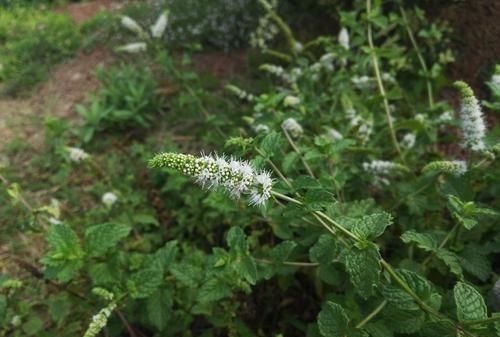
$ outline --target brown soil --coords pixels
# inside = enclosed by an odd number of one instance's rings
[[[98,86],[98,82],[94,75],[95,70],[100,66],[109,65],[112,60],[112,55],[106,50],[102,48],[98,48],[92,52],[87,54],[83,53],[76,58],[69,61],[59,66],[52,74],[50,78],[31,99],[32,105],[37,107],[52,105],[50,112],[51,115],[59,117],[71,117],[73,110],[75,104],[83,101],[88,93],[94,91]]]
[[[116,1],[108,0],[98,0],[89,2],[81,3],[75,3],[69,4],[61,7],[56,11],[70,15],[76,23],[80,24],[97,13],[104,10],[110,10],[115,9],[120,6]]]
[[[452,48],[457,53],[456,62],[452,64],[449,71],[452,80],[462,79],[471,84],[476,90],[481,97],[488,95],[483,83],[491,74],[494,64],[500,62],[500,1],[496,0],[470,0],[446,7],[439,16],[444,19],[450,22],[454,30]]]
[[[220,51],[206,52],[193,55],[193,63],[196,70],[213,74],[218,79],[222,81],[245,73],[247,69],[247,52],[244,50],[235,50],[227,53]]]

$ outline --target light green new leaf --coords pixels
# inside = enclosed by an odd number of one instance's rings
[[[362,297],[367,298],[373,295],[375,287],[380,283],[380,276],[381,268],[379,260],[380,260],[380,255],[378,249],[375,245],[371,244],[362,249],[353,248],[346,252],[344,259],[346,269],[350,276],[351,281],[355,287],[357,291]]]
[[[475,320],[487,318],[487,308],[484,300],[481,294],[475,289],[471,286],[467,284],[462,282],[458,282],[454,288],[454,296],[457,309],[457,316],[460,321]]]
[[[438,247],[438,239],[436,234],[430,233],[419,233],[413,230],[409,230],[402,234],[401,237],[402,241],[406,243],[414,243],[420,248],[427,251],[435,251]]]
[[[355,223],[353,227],[353,232],[360,237],[370,240],[380,236],[384,233],[385,229],[392,224],[392,217],[389,213],[383,212],[373,214],[364,216]]]
[[[128,225],[115,223],[105,223],[103,224],[95,225],[88,228],[85,232],[85,245],[86,251],[89,256],[95,257],[104,255],[108,249],[113,247],[122,239],[129,235],[131,229]]]
[[[83,265],[83,260],[84,254],[77,236],[75,232],[66,224],[60,224],[56,225],[52,225],[47,234],[47,242],[50,249],[48,253],[42,258],[42,262],[47,266],[45,273],[48,277],[54,277],[64,282],[69,281]]]
[[[333,302],[327,302],[319,314],[318,319],[318,325],[321,335],[325,337],[345,337],[348,330],[348,324],[349,320],[343,308],[339,305]]]
[[[438,249],[436,252],[436,257],[437,257],[442,261],[449,267],[450,271],[459,277],[463,277],[462,267],[461,266],[459,257],[454,253],[448,250],[444,249]]]

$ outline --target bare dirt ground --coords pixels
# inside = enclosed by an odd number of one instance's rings
[[[10,142],[14,139],[22,139],[36,149],[43,145],[43,121],[46,116],[52,116],[70,119],[77,117],[74,111],[74,105],[85,100],[86,95],[98,88],[98,83],[94,76],[94,72],[98,66],[111,63],[112,55],[103,48],[98,48],[90,53],[80,53],[76,58],[67,61],[58,66],[52,73],[48,81],[33,92],[30,98],[16,98],[0,97],[0,152]],[[58,9],[59,12],[68,13],[78,24],[102,10],[114,9],[119,6],[108,0],[99,0],[80,4],[69,4]]]

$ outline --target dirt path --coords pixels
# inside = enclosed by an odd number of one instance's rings
[[[68,119],[78,118],[74,111],[74,105],[85,100],[86,95],[96,89],[98,85],[94,72],[98,66],[111,63],[112,55],[103,48],[98,48],[90,53],[81,53],[75,58],[67,61],[58,66],[51,74],[49,79],[32,93],[31,97],[25,98],[18,98],[0,97],[0,153],[12,140],[20,139],[36,149],[43,145],[43,136],[44,132],[43,123],[46,116],[53,116]],[[61,7],[57,11],[70,15],[76,23],[80,23],[102,10],[114,10],[120,6],[109,0],[98,0],[79,4],[71,4]]]

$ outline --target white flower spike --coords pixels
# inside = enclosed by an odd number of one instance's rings
[[[124,16],[121,18],[121,22],[122,26],[141,37],[145,36],[145,33],[141,26],[134,20],[128,16]]]
[[[168,14],[169,14],[168,10],[166,11],[165,11],[160,15],[155,23],[151,28],[151,33],[153,38],[161,38],[165,31],[168,23]]]
[[[147,44],[143,42],[139,42],[135,43],[131,43],[117,48],[116,51],[120,52],[124,52],[133,53],[133,54],[142,52],[147,50]]]
[[[340,31],[338,37],[338,41],[339,43],[344,49],[349,50],[350,48],[350,43],[349,34],[346,28],[344,26]]]
[[[486,146],[484,140],[486,128],[481,107],[471,88],[466,83],[458,80],[454,85],[460,92],[462,96],[462,101],[460,110],[460,114],[463,137],[463,147],[467,148],[473,151],[478,152],[485,150]]]
[[[257,172],[248,162],[232,158],[228,159],[223,156],[213,155],[197,157],[190,155],[171,153],[164,153],[156,156],[148,163],[150,167],[162,168],[163,167],[173,169],[194,179],[196,183],[207,189],[214,189],[221,188],[227,191],[232,198],[238,198],[242,195],[249,195],[250,205],[260,206],[264,206],[266,201],[271,197],[272,180],[268,172]]]
[[[78,163],[87,159],[91,156],[83,150],[84,149],[73,147],[68,147],[67,150],[69,153],[69,157],[71,161]]]
[[[303,129],[301,125],[293,118],[289,118],[284,121],[283,121],[281,125],[284,130],[290,134],[293,138],[297,138],[301,136],[303,133]]]
[[[101,200],[107,207],[112,207],[114,203],[118,200],[118,198],[115,194],[111,192],[106,192],[108,193],[103,194]]]

